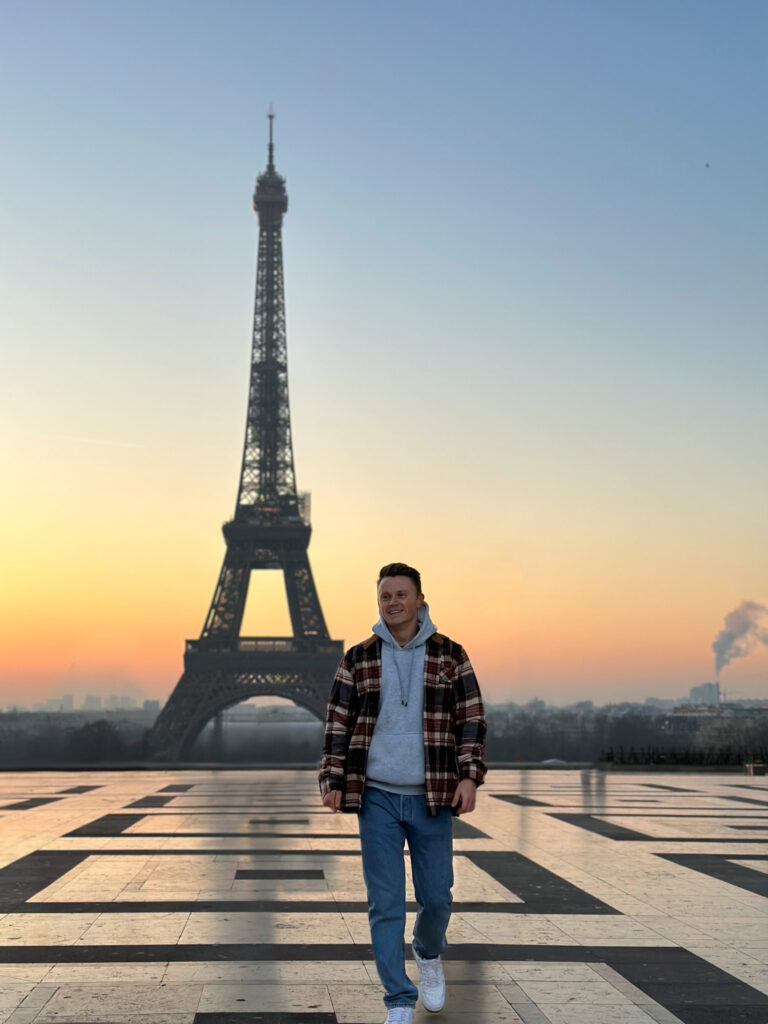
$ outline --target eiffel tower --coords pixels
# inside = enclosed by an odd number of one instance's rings
[[[273,115],[269,114],[268,168],[258,177],[253,202],[260,223],[249,397],[243,456],[234,518],[222,526],[226,549],[220,576],[199,639],[186,641],[183,673],[147,738],[150,753],[155,760],[178,760],[210,719],[227,707],[255,695],[276,695],[290,699],[323,719],[331,680],[343,653],[343,641],[330,640],[307,555],[311,531],[308,499],[296,491],[288,392],[286,332],[281,229],[288,202],[284,178],[278,174],[274,166]],[[293,636],[286,637],[242,637],[240,633],[252,571],[272,569],[283,571]]]

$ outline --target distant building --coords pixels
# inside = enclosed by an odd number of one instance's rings
[[[137,701],[133,697],[127,696],[121,696],[118,698],[119,702],[119,707],[122,709],[133,709],[137,708]]]
[[[120,698],[117,696],[111,695],[106,698],[105,705],[104,705],[107,710],[115,710],[119,709],[120,705]]]
[[[144,712],[151,713],[157,715],[160,711],[160,704],[159,700],[151,699],[146,699],[143,703],[143,708]]]
[[[102,697],[97,695],[89,695],[84,698],[83,705],[83,710],[94,711],[102,710]]]
[[[691,687],[689,693],[689,698],[692,703],[703,704],[720,704],[720,688],[718,682],[708,682]]]
[[[59,701],[59,708],[63,711],[72,711],[74,708],[74,697],[70,694],[60,696]]]
[[[673,699],[652,697],[646,697],[644,703],[646,707],[662,709],[672,709],[677,702]]]

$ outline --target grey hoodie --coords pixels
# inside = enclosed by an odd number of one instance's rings
[[[382,667],[381,690],[378,715],[367,759],[366,785],[397,793],[418,794],[425,792],[424,742],[423,737],[424,667],[426,640],[437,631],[429,616],[428,604],[424,603],[418,612],[419,629],[415,637],[401,648],[381,618],[373,627],[373,632],[382,639]]]

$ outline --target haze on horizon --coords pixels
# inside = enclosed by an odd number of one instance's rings
[[[227,4],[8,0],[0,12],[0,83],[6,96],[2,167],[3,280],[0,430],[1,596],[0,705],[67,692],[134,693],[165,700],[181,674],[184,639],[198,636],[224,554],[220,526],[233,513],[246,409],[257,232],[250,196],[266,156],[266,110],[275,103],[276,163],[289,191],[284,237],[292,427],[299,488],[312,493],[313,529],[310,558],[331,636],[352,643],[366,636],[375,617],[374,582],[379,565],[398,558],[420,567],[434,621],[467,647],[489,700],[606,701],[680,695],[715,676],[713,646],[727,615],[746,602],[768,605],[766,194],[767,9],[763,2],[537,3],[533,0],[326,5],[228,0]],[[720,684],[737,698],[768,695],[768,645],[760,643],[722,668]],[[271,578],[246,614],[265,634],[282,631],[282,596]]]

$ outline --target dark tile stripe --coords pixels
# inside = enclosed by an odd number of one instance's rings
[[[114,837],[123,834],[126,829],[143,820],[144,814],[130,814],[114,813],[102,816],[91,822],[77,828],[66,834],[66,837],[80,838],[85,837]]]
[[[319,839],[332,840],[343,839],[353,839],[358,837],[358,832],[333,833],[319,832],[315,833],[276,831],[251,831],[236,832],[190,832],[186,831],[166,832],[134,832],[124,837],[129,839],[144,838],[173,838],[182,839],[205,838],[260,838],[303,839]],[[103,833],[78,832],[78,835],[102,835]],[[124,833],[112,833],[116,837]],[[199,852],[207,852],[202,847]]]
[[[490,838],[488,835],[459,817],[453,817],[453,835],[454,839],[486,839]]]
[[[293,1013],[259,1011],[261,1012],[254,1014],[195,1014],[195,1024],[338,1024],[338,1017],[334,1014]]]
[[[733,859],[767,861],[768,855],[730,854],[689,854],[659,853],[658,856],[677,864],[705,874],[733,885],[743,890],[762,896],[768,897],[768,875],[759,871],[753,871],[739,864],[733,863]]]
[[[654,837],[605,821],[590,814],[582,813],[553,813],[549,812],[550,816],[588,831],[613,840],[622,841],[652,841]]]
[[[305,857],[360,856],[360,849],[333,849],[325,850],[311,849],[307,850],[293,849],[227,848],[207,848],[196,847],[178,849],[158,848],[136,849],[108,848],[85,851],[87,856],[205,856],[209,857],[224,856],[265,856],[276,855],[281,857],[300,856]],[[455,851],[454,856],[466,855],[461,851]],[[135,834],[131,834],[125,838],[141,838]],[[284,835],[280,838],[296,838]]]
[[[143,808],[165,807],[171,800],[176,799],[172,796],[145,796],[125,806],[138,809]]]
[[[324,879],[324,873],[322,869],[238,869],[235,873],[235,879],[246,879],[250,880],[263,879]]]
[[[469,852],[464,854],[469,860],[522,900],[525,912],[533,913],[618,914],[615,909],[519,853],[511,852]]]
[[[647,783],[641,783],[641,785],[650,788],[686,793],[697,793],[700,791],[681,787],[668,785]]]
[[[335,1013],[310,1012],[271,1012],[261,1011],[256,1013],[207,1013],[196,1012],[194,1019],[194,1024],[339,1024]]]
[[[276,818],[250,818],[248,824],[296,824],[309,825],[309,817],[299,818]]]
[[[515,794],[501,794],[495,793],[490,795],[496,799],[520,806],[551,806],[551,803],[549,803],[528,797]]]
[[[37,798],[32,798],[2,806],[0,810],[24,810],[33,809],[37,807],[61,800],[60,796],[55,797]]]
[[[101,785],[81,785],[58,791],[62,794],[81,794],[95,790],[104,787]]]
[[[768,1024],[768,1011],[761,1007],[749,1006],[729,1007],[725,1013],[723,1006],[688,1006],[680,1007],[672,1004],[669,1009],[686,1024]]]
[[[164,787],[157,792],[161,793],[184,793],[194,788],[194,784],[172,784]]]
[[[5,904],[26,901],[50,885],[84,860],[90,855],[88,851],[35,851],[0,869],[0,907]]]
[[[711,844],[735,842],[742,844],[764,843],[763,839],[755,838],[676,836],[669,836],[661,837],[648,835],[605,820],[592,814],[576,813],[559,813],[547,812],[550,816],[588,831],[616,841],[637,841],[659,843]]]

